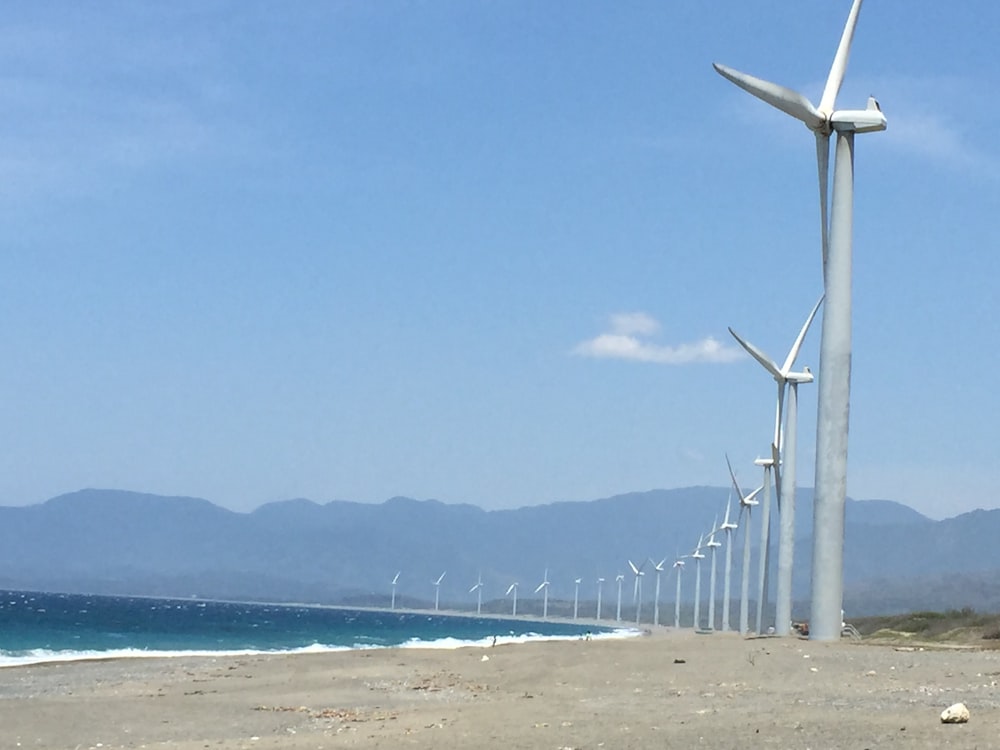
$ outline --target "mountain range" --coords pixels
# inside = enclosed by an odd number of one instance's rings
[[[572,601],[580,577],[579,601],[594,602],[600,577],[605,607],[615,606],[615,576],[625,574],[626,606],[631,608],[634,580],[627,561],[646,562],[643,595],[649,602],[656,574],[653,563],[664,559],[661,602],[673,602],[675,558],[691,552],[701,536],[722,519],[730,491],[721,487],[693,487],[632,493],[586,502],[565,502],[489,512],[474,506],[396,497],[377,505],[336,500],[323,504],[297,499],[266,504],[249,513],[231,511],[201,499],[93,489],[62,495],[29,507],[0,507],[0,588],[66,592],[384,605],[398,571],[397,604],[423,608],[434,604],[434,581],[444,572],[440,593],[442,608],[474,609],[476,595],[468,591],[482,574],[485,600],[494,612],[510,607],[504,595],[511,583],[519,581],[522,612],[547,573],[551,600]],[[899,503],[885,500],[848,501],[846,510],[845,608],[855,616],[921,609],[966,607],[1000,612],[1000,544],[1000,510],[980,510],[936,522]],[[796,518],[795,615],[807,615],[812,524],[812,491],[799,487]],[[743,529],[735,532],[733,594],[738,591]],[[693,596],[693,575],[684,574],[682,600]],[[752,536],[755,578],[759,527],[754,517]],[[717,558],[721,593],[724,547]],[[703,563],[703,593],[708,583],[708,558]]]

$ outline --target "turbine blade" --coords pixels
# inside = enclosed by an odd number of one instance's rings
[[[509,596],[513,590],[515,585],[516,584],[511,584],[507,590],[505,594],[505,596]]]
[[[787,376],[793,366],[805,337],[811,325],[820,306],[823,302],[825,298],[825,293],[819,299],[806,320],[789,352],[781,371]]]
[[[717,63],[712,63],[715,70],[725,78],[744,90],[769,104],[801,121],[813,130],[821,129],[826,123],[826,119],[805,96],[791,89],[741,72]]]
[[[729,459],[727,453],[726,458],[727,464],[731,478],[732,483],[737,492],[739,498],[742,506],[744,502],[744,496],[742,491],[737,481]]]
[[[863,0],[854,0],[853,4],[832,64],[821,100],[819,110],[828,117],[834,110],[836,97],[839,92],[846,70],[852,41],[861,5]]]
[[[778,367],[776,363],[768,357],[765,353],[755,346],[742,338],[730,327],[728,329],[731,334],[743,348],[769,372],[777,379],[784,380],[784,375]]]
[[[628,564],[632,570],[633,574],[638,575],[639,571],[639,569],[631,560],[627,560]]]
[[[545,582],[543,582],[535,589],[534,593],[537,593],[542,590],[545,586]]]

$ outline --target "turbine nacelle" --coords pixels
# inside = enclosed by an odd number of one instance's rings
[[[887,127],[887,121],[875,97],[869,97],[867,108],[863,110],[840,110],[833,113],[830,118],[830,122],[834,130],[841,132],[848,132],[863,133],[884,131]]]

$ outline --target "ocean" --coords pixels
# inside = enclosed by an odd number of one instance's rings
[[[248,654],[271,652],[309,652],[382,647],[413,647],[454,648],[462,646],[535,640],[589,637],[626,637],[635,631],[598,627],[561,620],[532,621],[519,618],[474,617],[427,612],[232,602],[191,599],[165,599],[11,591],[0,591],[0,667],[42,662],[117,657]]]

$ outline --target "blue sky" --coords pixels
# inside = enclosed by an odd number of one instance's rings
[[[850,3],[773,0],[606,3],[326,2],[21,3],[7,8],[0,34],[0,330],[0,505],[30,504],[86,486],[200,496],[239,511],[291,496],[378,502],[396,494],[500,508],[699,484],[726,485],[725,451],[750,485],[773,428],[774,381],[733,345],[728,325],[781,360],[822,288],[813,137],[804,127],[733,87],[710,68],[714,60],[799,89],[818,100]],[[1000,152],[993,137],[1000,77],[992,28],[1000,28],[1000,6],[991,1],[868,0],[863,10],[839,107],[863,107],[869,93],[878,96],[890,127],[857,139],[854,265],[854,338],[849,495],[902,501],[935,518],[1000,504],[992,490],[998,442],[996,281],[999,277]],[[812,485],[816,386],[801,388],[799,483]],[[818,320],[798,362],[818,368]]]

